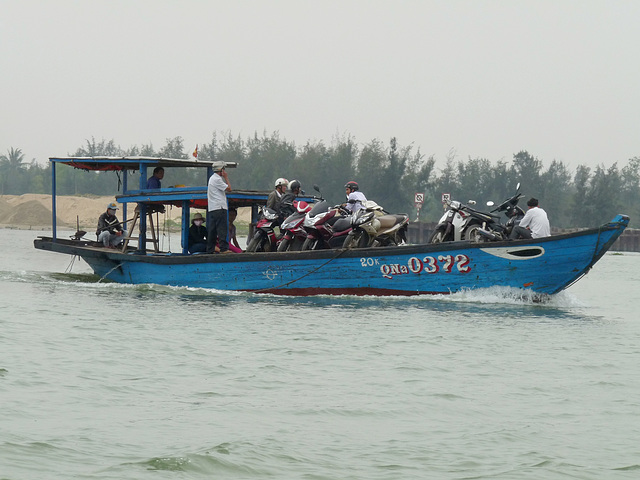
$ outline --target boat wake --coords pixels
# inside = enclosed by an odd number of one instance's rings
[[[566,291],[553,295],[542,295],[531,291],[508,287],[491,287],[479,289],[469,289],[447,295],[397,296],[387,296],[323,295],[304,297],[295,297],[270,294],[259,294],[248,292],[230,291],[205,288],[148,284],[122,284],[101,279],[98,275],[86,273],[23,272],[0,272],[0,279],[28,282],[43,283],[84,284],[85,288],[113,289],[123,292],[129,291],[138,294],[146,292],[153,294],[186,295],[195,299],[205,300],[212,297],[245,298],[253,303],[257,301],[305,304],[310,306],[330,304],[351,304],[363,306],[373,303],[379,305],[402,304],[406,306],[426,306],[436,303],[486,304],[505,305],[525,305],[567,309],[588,307],[589,305],[574,295]]]
[[[542,295],[533,291],[507,287],[488,287],[490,288],[464,290],[447,296],[438,296],[439,299],[447,299],[454,302],[493,304],[507,304],[538,305],[563,308],[582,307],[588,306],[573,295],[565,291],[559,293],[554,295]]]

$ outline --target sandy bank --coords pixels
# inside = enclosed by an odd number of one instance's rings
[[[51,195],[41,194],[26,194],[22,195],[0,195],[0,228],[12,228],[46,230],[52,228]],[[105,211],[108,204],[116,199],[111,196],[57,196],[57,228],[67,228],[75,230],[78,221],[82,230],[93,232],[96,226],[98,217]],[[167,208],[165,214],[160,214],[160,221],[171,220],[180,223],[182,212],[181,208],[171,206]],[[250,209],[244,208],[239,210],[238,223],[248,223],[250,219]],[[129,208],[128,214],[131,218],[133,212],[133,208]],[[122,220],[122,210],[118,210],[118,217]],[[199,211],[204,215],[204,210],[192,210],[192,213]]]

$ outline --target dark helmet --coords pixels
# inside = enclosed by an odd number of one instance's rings
[[[292,180],[289,184],[289,188],[292,192],[293,191],[297,189],[301,189],[301,183],[297,180]]]
[[[359,190],[359,186],[358,186],[357,182],[353,181],[349,181],[344,187],[345,189],[348,188],[352,190],[352,191],[356,191]]]

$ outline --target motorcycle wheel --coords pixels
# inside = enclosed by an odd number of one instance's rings
[[[247,247],[246,252],[255,252],[261,250],[262,250],[262,246],[264,237],[261,231],[258,231],[254,236],[249,243]]]
[[[431,244],[442,243],[446,241],[445,236],[444,228],[439,228],[435,230],[434,230],[430,236],[427,242]]]
[[[357,248],[366,248],[370,246],[369,237],[366,233],[362,232],[357,239]]]
[[[295,239],[292,239],[289,245],[288,251],[300,251],[304,242],[305,241],[298,238],[293,238]]]
[[[266,237],[264,242],[263,242],[261,247],[259,250],[267,252],[276,251],[277,247],[273,245],[270,241],[268,237]]]
[[[398,235],[400,241],[396,243],[398,244],[404,244],[408,243],[407,234],[407,228],[406,226],[399,230]]]
[[[476,225],[472,226],[464,232],[464,240],[468,240],[472,243],[483,243],[487,241],[486,237],[479,233],[480,227]]]
[[[317,245],[318,241],[316,239],[308,238],[304,241],[301,250],[313,250],[317,249]]]
[[[277,250],[279,252],[284,252],[288,250],[291,242],[289,239],[285,238],[283,238],[279,244]]]
[[[342,248],[347,249],[353,248],[352,247],[355,242],[355,235],[351,234],[348,234],[343,244]]]

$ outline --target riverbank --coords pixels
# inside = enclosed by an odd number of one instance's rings
[[[52,226],[51,195],[43,194],[25,194],[21,195],[0,195],[0,228],[35,230],[50,230]],[[113,196],[57,196],[57,228],[65,228],[76,229],[78,225],[80,229],[90,232],[94,230],[99,216],[106,210],[107,205],[115,200]],[[163,222],[168,223],[181,224],[182,208],[169,206],[164,214],[160,214]],[[240,208],[238,214],[237,224],[249,224],[251,214],[249,208]],[[199,211],[205,215],[205,210],[192,210],[192,212]],[[122,221],[121,210],[119,210],[119,217]],[[133,210],[131,208],[128,215],[131,215]]]

